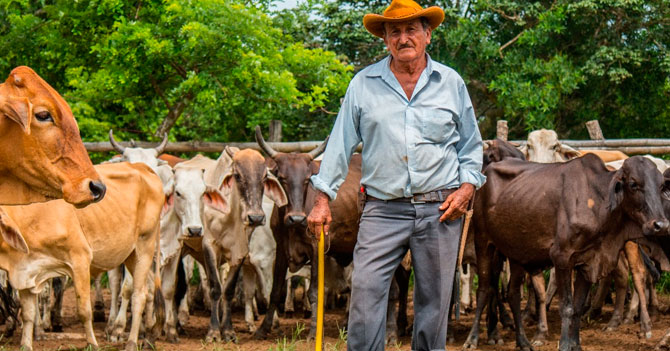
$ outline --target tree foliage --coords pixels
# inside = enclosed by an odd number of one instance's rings
[[[253,126],[276,118],[284,121],[284,133],[287,139],[323,138],[334,118],[329,111],[335,110],[351,76],[351,68],[339,61],[334,53],[318,48],[308,48],[276,26],[271,16],[266,14],[271,1],[251,2],[216,0],[189,1],[185,0],[147,1],[98,0],[84,1],[26,1],[0,0],[0,72],[7,72],[17,65],[30,65],[67,98],[78,120],[84,140],[102,140],[111,127],[123,138],[149,139],[171,129],[172,140],[252,141]]]
[[[670,2],[662,0],[643,1],[635,0],[533,1],[487,0],[457,1],[437,0],[432,2],[418,1],[423,6],[439,5],[446,11],[445,22],[433,32],[432,41],[428,49],[431,57],[456,69],[465,79],[478,114],[481,118],[480,126],[486,138],[495,136],[495,120],[503,119],[509,120],[511,137],[523,138],[529,130],[540,128],[555,128],[562,137],[588,137],[583,122],[593,119],[599,119],[606,137],[667,137],[670,132],[670,15]],[[346,57],[359,69],[386,55],[383,42],[367,33],[362,25],[362,15],[370,12],[381,13],[389,2],[376,0],[311,0],[295,11],[307,11],[322,30],[314,37],[302,36],[312,46],[326,48]],[[283,27],[298,37],[305,24]]]

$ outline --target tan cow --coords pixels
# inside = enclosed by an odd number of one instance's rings
[[[76,209],[62,200],[25,206],[3,207],[8,215],[0,217],[0,230],[4,240],[0,245],[0,268],[8,270],[10,283],[19,291],[24,325],[21,344],[25,349],[32,350],[32,339],[37,295],[49,278],[61,275],[69,275],[73,280],[78,300],[78,314],[85,327],[87,344],[98,346],[93,331],[90,298],[90,277],[124,263],[135,277],[133,293],[133,321],[125,350],[136,350],[141,318],[145,306],[146,282],[158,246],[159,222],[164,199],[161,181],[145,164],[116,163],[95,166],[108,188],[104,200],[82,209]],[[158,327],[162,326],[162,310],[158,309]],[[158,279],[153,283],[160,287]]]
[[[30,68],[23,66],[13,69],[5,82],[0,85],[0,156],[0,203],[10,205],[45,201],[60,198],[78,207],[82,207],[99,200],[104,196],[105,188],[94,168],[82,143],[77,124],[68,105],[62,97]]]

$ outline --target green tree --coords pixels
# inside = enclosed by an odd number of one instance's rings
[[[298,139],[324,137],[333,118],[329,111],[335,110],[351,76],[351,68],[340,62],[332,52],[317,48],[307,48],[275,26],[272,18],[265,14],[271,2],[240,2],[219,0],[185,1],[174,0],[129,2],[120,0],[80,1],[22,1],[0,0],[0,72],[8,72],[12,67],[23,64],[33,67],[66,97],[78,119],[84,140],[103,140],[109,127],[117,130],[122,138],[150,139],[170,129],[173,140],[201,140],[234,141],[253,140],[253,126],[276,118],[284,121],[284,133],[287,139]]]

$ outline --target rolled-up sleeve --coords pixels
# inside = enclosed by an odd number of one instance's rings
[[[486,178],[481,172],[482,167],[483,149],[482,140],[472,105],[465,83],[459,78],[459,92],[461,111],[457,122],[460,138],[456,145],[459,163],[459,179],[461,184],[466,183],[472,184],[478,189],[485,183]]]
[[[361,140],[359,129],[359,123],[360,111],[356,105],[355,86],[357,80],[354,78],[351,82],[348,88],[328,141],[320,167],[319,173],[310,178],[312,184],[316,189],[321,191],[328,195],[331,200],[335,199],[339,188],[344,181],[348,172],[348,168],[351,157]]]

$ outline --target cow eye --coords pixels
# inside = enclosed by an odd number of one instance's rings
[[[238,173],[234,173],[234,177],[236,181],[238,181],[242,178],[241,177]]]
[[[41,112],[35,113],[35,116],[38,121],[45,122],[53,122],[53,118],[51,114],[47,111],[43,111]]]
[[[178,197],[182,197],[181,193],[178,191],[175,192]]]
[[[629,182],[629,187],[633,190],[637,190],[638,188],[638,184],[635,182]]]

